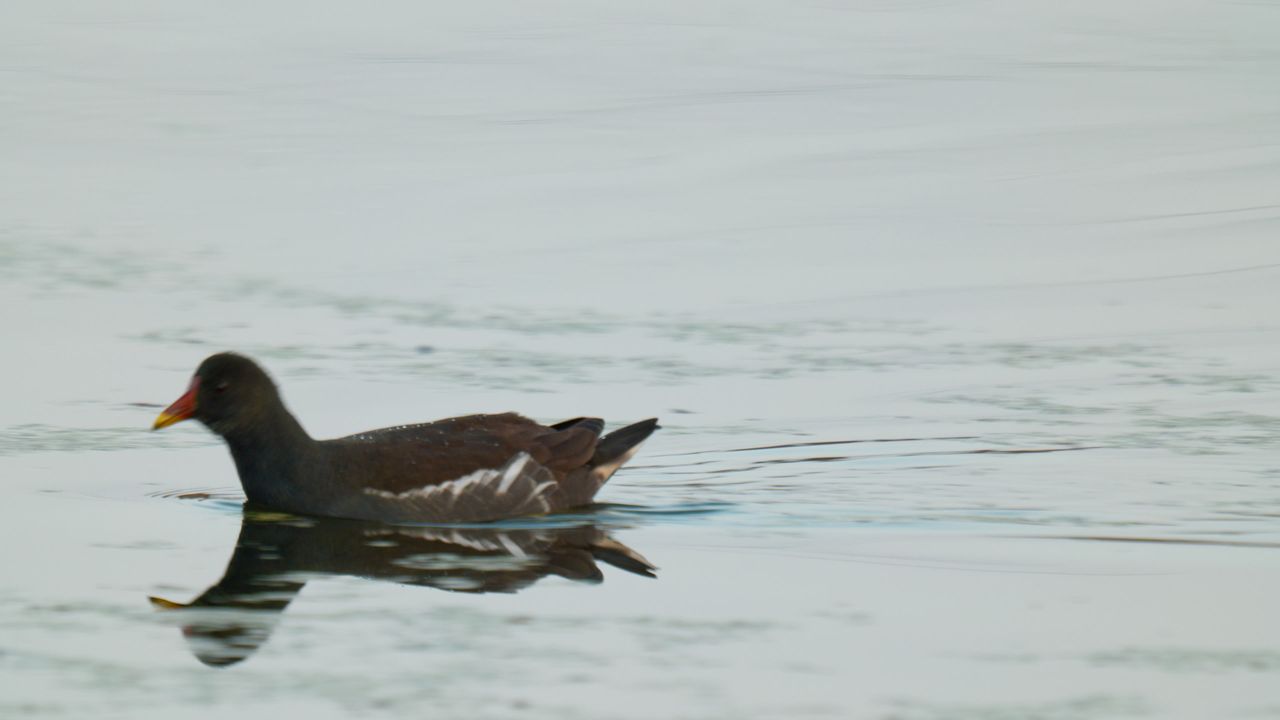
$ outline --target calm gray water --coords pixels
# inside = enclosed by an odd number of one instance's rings
[[[1280,267],[1280,6],[1270,3],[1160,2],[536,3],[497,1],[466,4],[380,3],[375,9],[336,5],[12,2],[0,31],[0,324],[5,397],[0,414],[0,717],[357,717],[1046,719],[1280,717],[1280,323],[1276,320]],[[547,422],[588,413],[619,423],[659,415],[665,427],[603,492],[596,512],[508,523],[496,529],[383,528],[241,513],[236,475],[223,446],[193,422],[153,435],[147,428],[205,355],[230,348],[263,361],[310,432],[320,437],[471,412],[517,410]],[[590,558],[585,546],[621,542],[659,567],[653,579]]]

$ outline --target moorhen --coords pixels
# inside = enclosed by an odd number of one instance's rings
[[[284,405],[272,379],[251,359],[234,353],[218,353],[202,361],[184,394],[157,417],[154,430],[194,417],[227,441],[249,504],[298,514],[393,522],[478,522],[558,511],[590,503],[600,488],[658,426],[656,418],[637,422],[602,437],[603,420],[581,417],[546,426],[514,413],[463,416],[426,423],[385,428],[329,440],[313,440]]]

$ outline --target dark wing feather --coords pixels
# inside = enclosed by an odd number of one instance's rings
[[[594,455],[599,434],[599,430],[592,427],[587,423],[580,423],[567,429],[551,431],[537,437],[535,442],[546,450],[547,456],[543,463],[554,471],[567,472],[585,465]],[[602,421],[596,421],[603,427]]]
[[[592,458],[603,422],[594,418],[579,418],[549,427],[514,413],[493,415],[472,415],[419,424],[379,429],[323,442],[331,454],[331,464],[341,472],[359,472],[363,487],[396,493],[452,481],[480,470],[501,468],[520,452],[526,453],[537,463],[550,469],[558,481],[566,473],[587,464]]]

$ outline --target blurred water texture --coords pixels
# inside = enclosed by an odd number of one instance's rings
[[[456,5],[397,2],[374,6],[15,3],[0,30],[0,290],[5,402],[0,405],[0,717],[338,716],[432,714],[473,717],[1014,719],[1278,717],[1280,558],[1280,325],[1275,318],[1280,220],[1280,6],[1264,3],[961,2],[526,4],[498,1]],[[596,511],[407,541],[364,530],[279,532],[302,539],[237,545],[242,521],[235,470],[214,437],[192,423],[154,436],[146,428],[204,355],[227,348],[254,355],[272,371],[303,425],[320,437],[471,412],[517,410],[546,421],[594,413],[620,423],[658,414],[665,426],[606,488]],[[152,595],[181,605],[237,577],[246,547],[287,569],[197,624],[147,603]],[[629,545],[658,566],[656,580],[603,563],[588,569],[581,533]],[[240,653],[217,671],[193,660],[212,631]]]

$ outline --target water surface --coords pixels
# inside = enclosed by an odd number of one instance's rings
[[[1280,716],[1280,554],[1280,323],[1276,323],[1280,168],[1280,15],[1267,3],[794,3],[602,5],[571,0],[553,5],[392,3],[359,12],[335,6],[17,3],[0,29],[0,151],[0,289],[5,401],[0,407],[0,715],[17,717],[362,716],[981,719],[1252,718]],[[242,513],[235,472],[220,443],[194,423],[153,434],[146,429],[204,356],[227,348],[251,354],[271,369],[306,428],[322,437],[470,412],[518,410],[545,421],[595,413],[619,424],[658,415],[664,427],[586,512],[483,529],[380,530]],[[582,537],[619,543],[658,567],[651,578]]]

